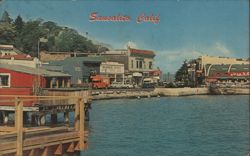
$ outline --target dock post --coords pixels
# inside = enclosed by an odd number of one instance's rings
[[[0,124],[4,123],[3,122],[3,115],[1,110],[0,112]]]
[[[51,114],[51,123],[52,125],[57,123],[57,113],[53,113],[55,114]]]
[[[64,122],[65,124],[69,124],[69,112],[67,111],[65,112],[64,113]]]
[[[80,116],[79,117],[80,113],[80,104],[81,100],[79,99],[78,99],[75,105],[75,113],[74,122],[74,126],[76,131],[79,131],[79,122],[80,118],[79,120]]]
[[[80,105],[80,133],[79,131],[80,137],[80,151],[84,150],[84,129],[85,117],[85,113],[84,108],[85,108],[83,99],[81,98],[79,103]]]
[[[27,124],[29,119],[28,112],[23,112],[23,123],[26,124]]]
[[[62,83],[62,88],[65,88],[65,80],[63,78]]]
[[[9,120],[9,113],[10,112],[6,111],[1,112],[4,114],[2,114],[3,116],[3,121],[4,125],[7,125]]]
[[[16,98],[15,104],[16,108],[15,113],[15,127],[17,134],[17,143],[16,156],[22,156],[23,154],[23,101],[20,101],[20,99]]]

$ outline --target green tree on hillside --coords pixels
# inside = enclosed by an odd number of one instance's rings
[[[62,30],[55,39],[55,44],[57,52],[58,51],[72,51],[70,52],[77,51],[81,52],[92,51],[96,51],[97,48],[96,47],[92,42],[88,40],[84,37],[78,34],[76,30],[71,29],[67,28],[66,28]]]
[[[10,17],[8,12],[6,11],[5,10],[0,20],[0,43],[3,44],[13,44],[15,39],[16,33],[15,27],[11,24],[12,20]]]
[[[38,42],[39,38],[44,37],[46,34],[46,30],[41,28],[41,20],[36,20],[34,21],[28,21],[23,27],[21,34],[22,39],[22,43],[21,47],[25,53],[27,53],[33,56],[37,56],[38,46]]]
[[[23,51],[22,42],[22,37],[21,33],[24,25],[24,23],[21,16],[19,15],[18,15],[14,22],[14,24],[16,31],[15,44],[14,42],[15,47],[18,47],[19,49],[19,50]]]
[[[15,36],[16,36],[16,32],[15,27],[11,24],[5,23],[1,23],[0,26],[0,44],[14,44]]]
[[[75,30],[70,28],[59,26],[54,21],[48,21],[44,22],[40,19],[27,21],[28,22],[24,21],[20,15],[18,15],[13,23],[11,22],[13,21],[6,10],[0,18],[0,44],[12,44],[18,49],[25,53],[29,54],[33,56],[37,56],[38,48],[38,42],[40,38],[45,38],[49,41],[45,43],[40,43],[39,50],[51,51],[78,52],[93,52],[102,51],[108,48],[102,46],[101,48],[93,43],[92,41],[81,35]]]
[[[9,13],[6,11],[5,10],[1,18],[0,22],[2,23],[6,23],[11,24],[12,20],[13,21],[10,17]]]
[[[20,33],[24,25],[24,23],[21,16],[19,15],[18,15],[14,22],[15,27],[17,32]]]

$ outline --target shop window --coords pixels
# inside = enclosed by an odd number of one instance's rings
[[[10,74],[8,74],[0,73],[0,88],[3,87],[10,87]]]
[[[142,69],[142,61],[139,61],[139,68]]]
[[[153,64],[151,63],[153,62],[149,62],[149,69],[152,69]]]

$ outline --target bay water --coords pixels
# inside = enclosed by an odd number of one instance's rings
[[[90,121],[88,124],[89,133],[88,142],[89,148],[81,153],[85,156],[176,156],[230,156],[246,156],[249,151],[249,96],[239,95],[235,96],[211,96],[205,95],[203,96],[169,97],[136,99],[122,99],[93,101],[90,113]]]

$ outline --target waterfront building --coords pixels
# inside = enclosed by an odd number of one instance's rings
[[[243,76],[237,77],[239,76],[230,76],[230,72],[234,72],[239,73],[243,72],[246,76],[247,73],[244,72],[249,72],[249,60],[240,58],[219,57],[213,56],[209,56],[205,55],[207,56],[201,56],[197,59],[195,60],[196,66],[195,65],[196,75],[196,79],[202,80],[201,82],[206,84],[224,79],[226,83],[227,82],[233,80],[231,79],[239,80],[243,79],[247,81],[248,78]]]
[[[144,77],[149,77],[149,72],[154,70],[154,60],[155,54],[153,51],[149,50],[136,49],[128,47],[127,49],[115,50],[107,51],[100,54],[105,58],[106,61],[110,61],[117,62],[123,64],[124,64],[125,76],[128,80],[130,78],[132,79],[134,83],[141,85],[142,82]]]
[[[89,82],[89,78],[91,74],[95,73],[96,74],[100,74],[100,64],[105,60],[101,57],[97,56],[92,56],[94,57],[69,57],[63,60],[53,61],[49,61],[48,64],[43,64],[43,67],[50,70],[61,71],[69,74],[72,75],[71,80],[73,85],[80,85],[80,84]]]
[[[70,85],[70,76],[71,75],[60,72],[51,71],[41,68],[34,68],[25,66],[17,65],[13,65],[0,63],[0,94],[3,95],[34,95],[39,94],[42,88],[60,88],[69,87]]]
[[[100,73],[103,77],[107,77],[109,78],[111,83],[115,81],[116,82],[124,82],[124,64],[123,64],[116,62],[102,62],[100,65]]]
[[[203,55],[205,56],[201,56],[197,59],[196,60],[198,66],[198,70],[202,71],[205,67],[206,65],[213,64],[249,64],[250,61],[246,59],[238,58],[223,57],[213,56]]]
[[[158,84],[162,75],[162,71],[160,69],[156,69],[156,70],[149,71],[149,75],[148,78],[151,79],[152,82],[156,84]]]
[[[214,64],[210,65],[206,65],[205,68],[205,72],[206,82],[209,83],[215,82],[220,83],[246,83],[250,82],[250,74],[249,64]]]

